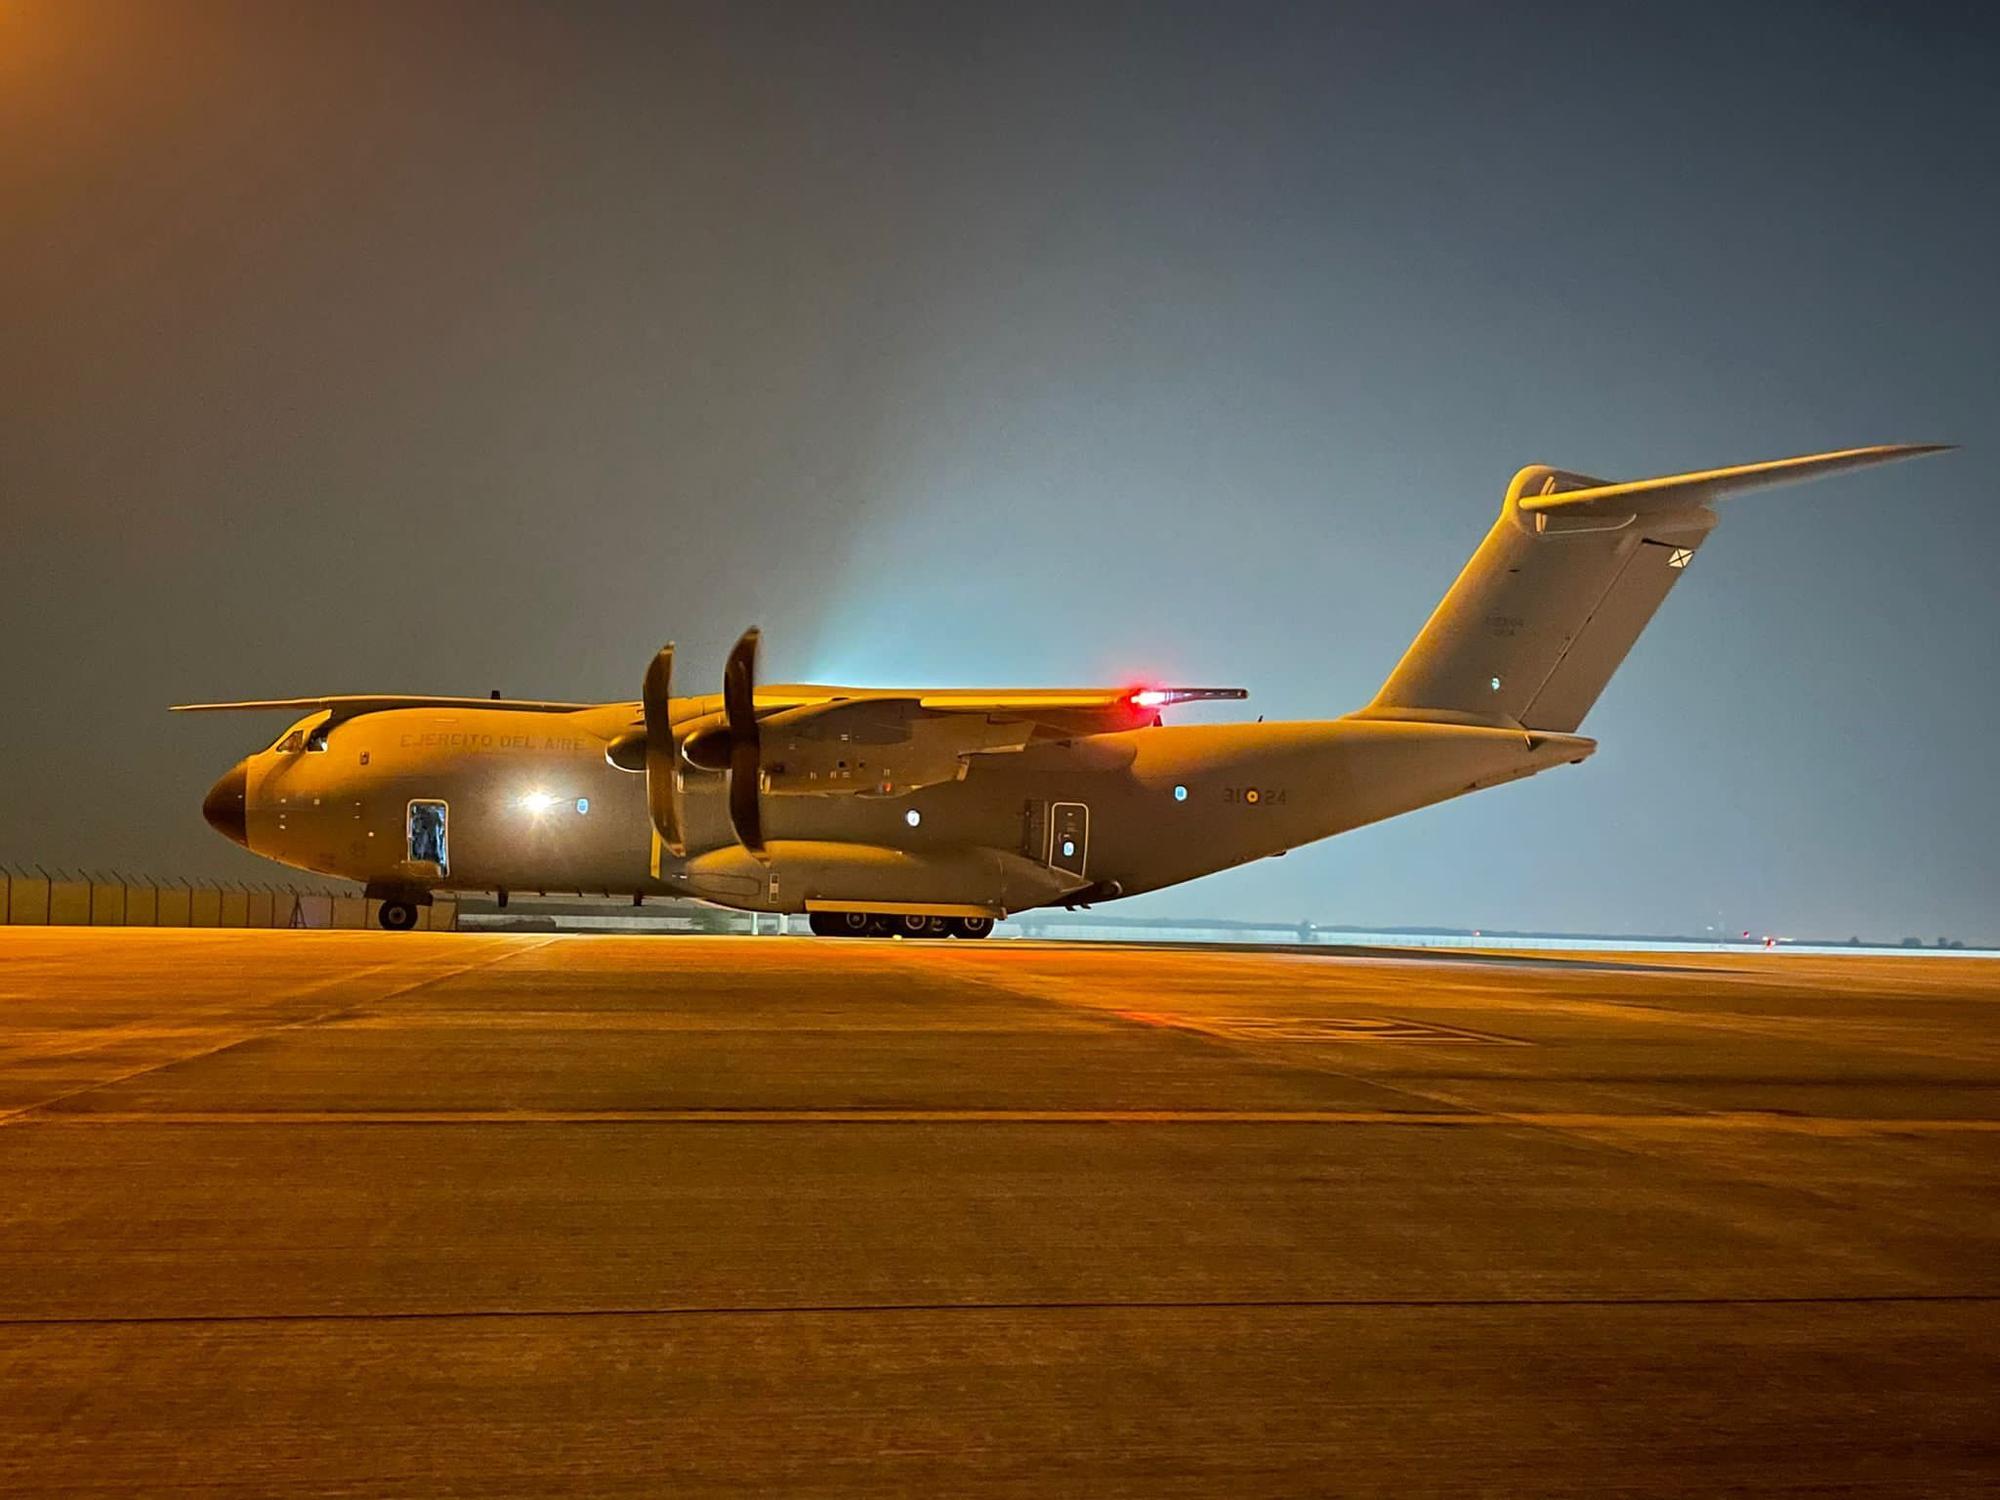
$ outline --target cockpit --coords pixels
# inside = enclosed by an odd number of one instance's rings
[[[332,721],[331,714],[321,714],[292,726],[269,747],[267,753],[284,754],[326,752]]]

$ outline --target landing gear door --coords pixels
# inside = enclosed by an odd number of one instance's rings
[[[1058,802],[1051,808],[1048,862],[1052,868],[1063,870],[1081,879],[1085,876],[1088,855],[1089,809],[1085,804],[1074,802]]]
[[[407,835],[406,857],[409,867],[415,872],[432,874],[441,879],[449,875],[448,831],[447,824],[448,805],[442,800],[413,800],[408,804],[406,825]]]

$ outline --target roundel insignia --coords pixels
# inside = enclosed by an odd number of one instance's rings
[[[1245,802],[1253,805],[1261,802],[1261,792],[1256,788],[1252,787],[1245,790],[1244,797]]]

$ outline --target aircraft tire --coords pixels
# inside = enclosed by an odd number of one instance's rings
[[[813,912],[808,914],[809,929],[814,935],[830,937],[852,937],[882,935],[887,929],[878,925],[882,920],[861,912]]]
[[[409,931],[417,925],[418,909],[415,903],[397,900],[385,900],[379,909],[378,920],[381,927],[389,931]]]
[[[963,939],[980,939],[989,936],[993,928],[993,920],[988,917],[962,917],[951,920],[951,936]]]

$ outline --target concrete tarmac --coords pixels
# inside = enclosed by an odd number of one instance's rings
[[[1480,959],[1014,943],[0,928],[0,1494],[451,1495],[1621,1496],[2000,1495],[2000,962],[1767,955]]]

